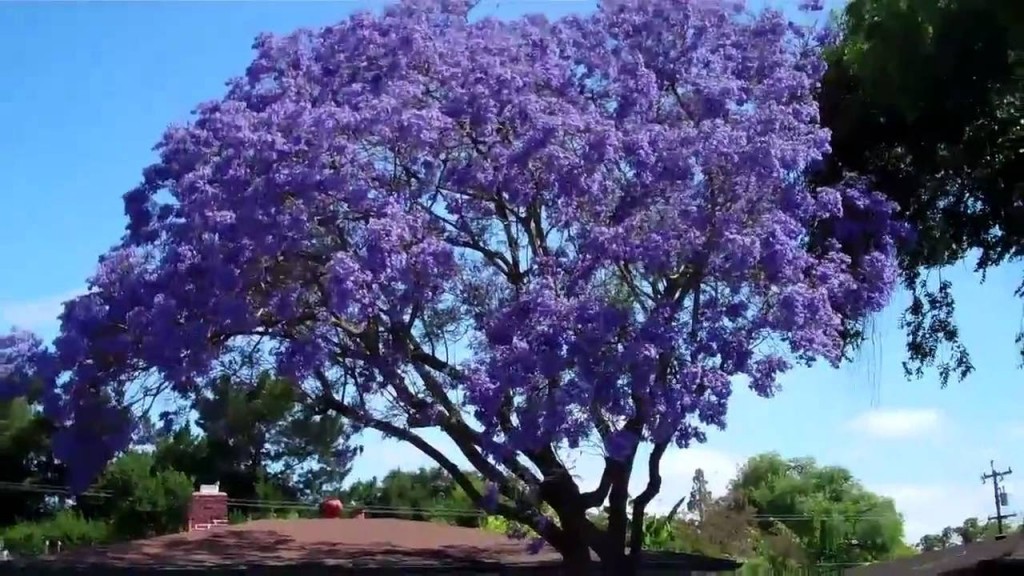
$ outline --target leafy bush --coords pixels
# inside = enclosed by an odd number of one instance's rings
[[[492,516],[490,515],[483,518],[480,528],[486,531],[505,535],[515,538],[533,538],[537,537],[536,532],[526,526],[516,522],[510,521],[500,516]]]
[[[81,547],[106,543],[112,540],[111,530],[105,522],[88,520],[77,512],[65,510],[57,513],[53,518],[42,521],[18,523],[3,529],[0,533],[5,548],[14,556],[37,556],[47,552],[47,542],[51,543],[51,551],[56,551],[57,542],[61,543],[61,551]]]
[[[184,528],[187,520],[187,510],[193,489],[193,481],[181,472],[156,469],[152,453],[128,452],[113,462],[102,475],[95,488],[105,496],[81,498],[78,505],[87,518],[108,520],[119,539],[128,540],[178,532]]]
[[[228,520],[230,525],[239,524],[251,521],[252,519],[251,515],[244,511],[235,509],[229,511]]]

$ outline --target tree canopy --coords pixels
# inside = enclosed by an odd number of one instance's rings
[[[0,401],[0,485],[10,484],[18,485],[27,482],[61,486],[64,482],[63,466],[56,462],[52,452],[50,440],[53,428],[49,420],[40,413],[32,397],[19,397],[6,401]],[[54,508],[44,492],[27,493],[0,489],[0,526],[9,524],[19,520],[36,520],[50,515]]]
[[[406,0],[375,14],[360,13],[329,27],[257,39],[254,60],[220,100],[202,104],[189,124],[169,128],[158,145],[159,159],[124,198],[128,222],[124,240],[102,257],[87,293],[66,303],[52,351],[18,332],[3,339],[5,397],[38,380],[47,387],[46,414],[58,424],[53,451],[69,464],[70,485],[81,491],[137,433],[136,399],[161,395],[196,396],[210,389],[205,374],[241,344],[267,353],[304,402],[413,445],[440,465],[475,502],[534,530],[579,570],[596,551],[609,571],[624,575],[637,566],[645,509],[660,489],[659,459],[670,446],[703,441],[705,426],[724,426],[732,383],[745,376],[756,393],[769,397],[792,365],[841,361],[848,321],[882,309],[894,288],[897,236],[892,204],[854,175],[814,188],[803,175],[828,152],[829,131],[818,122],[817,89],[826,66],[815,31],[791,23],[777,10],[744,15],[727,4],[658,0],[604,2],[595,13],[552,21],[536,16],[507,21],[468,18],[472,2]],[[597,489],[584,493],[558,454],[594,441],[606,449],[605,469]],[[488,483],[484,491],[420,433],[438,427]],[[627,488],[640,442],[651,442],[647,488],[630,501]],[[604,531],[591,524],[586,512],[607,502],[608,523]],[[631,556],[623,546],[631,522]]]
[[[960,525],[946,526],[936,533],[927,534],[921,537],[917,544],[918,549],[922,551],[932,551],[958,545],[970,544],[978,541],[991,539],[999,534],[998,525],[994,520],[980,520],[976,517],[968,517]],[[1024,525],[1018,524],[1010,526],[1016,530],[1024,530]],[[1005,527],[1003,531],[1008,531]]]
[[[238,498],[256,497],[258,484],[268,481],[279,487],[282,496],[310,500],[338,490],[351,469],[352,460],[362,448],[349,443],[353,431],[337,414],[317,414],[311,407],[300,402],[292,383],[263,370],[241,379],[237,373],[217,375],[195,399],[192,405],[200,435],[193,448],[178,453],[174,468],[189,473],[200,483],[220,482],[226,491]],[[157,441],[157,451],[178,449],[193,436],[188,424],[174,429],[170,433],[186,436],[173,442]]]
[[[928,273],[971,257],[980,272],[1024,256],[1024,46],[1024,12],[1016,0],[850,0],[838,19],[839,42],[828,54],[828,66],[819,95],[822,123],[831,130],[832,151],[815,177],[821,182],[837,181],[852,171],[871,179],[872,185],[900,206],[900,217],[912,226],[915,241],[901,245],[902,281],[913,297],[901,323],[908,333],[906,371],[919,377],[928,366],[936,365],[943,386],[952,378],[965,378],[973,369],[968,350],[961,344],[954,315],[955,307],[949,280]],[[1024,296],[1024,282],[1018,294]]]
[[[799,556],[813,564],[852,565],[892,557],[909,552],[904,540],[903,519],[897,512],[893,501],[868,491],[852,475],[848,469],[835,466],[822,466],[807,458],[785,459],[771,452],[748,459],[729,489],[759,513],[761,530],[777,536],[787,536],[799,543]]]

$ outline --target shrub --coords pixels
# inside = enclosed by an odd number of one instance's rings
[[[47,542],[51,543],[52,550],[56,551],[56,543],[60,542],[62,551],[80,547],[101,544],[111,541],[111,531],[105,522],[88,520],[75,511],[66,510],[57,513],[53,518],[40,521],[18,523],[0,531],[0,536],[3,540],[5,548],[14,556],[37,556],[47,552]]]

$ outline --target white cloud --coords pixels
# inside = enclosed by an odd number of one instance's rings
[[[77,290],[32,300],[14,301],[0,301],[0,330],[5,330],[12,326],[33,331],[41,332],[55,328],[63,303],[83,292],[81,290]]]
[[[709,488],[715,496],[724,494],[730,481],[735,477],[740,466],[745,460],[723,451],[713,449],[703,446],[682,450],[674,450],[667,453],[662,462],[661,470],[663,478],[663,487],[677,490],[682,487],[689,491],[694,472],[698,467],[703,470]],[[646,470],[644,470],[644,481],[646,481]]]
[[[919,437],[932,435],[940,430],[942,422],[942,415],[938,410],[927,408],[904,408],[902,409],[875,409],[862,413],[850,422],[850,426],[859,431],[874,437],[890,439]]]

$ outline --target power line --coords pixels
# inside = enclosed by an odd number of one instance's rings
[[[407,507],[389,506],[366,506],[352,505],[356,509],[369,514],[416,514],[440,517],[459,517],[486,516],[487,512],[477,509]],[[807,514],[754,514],[749,517],[755,520],[773,520],[782,522],[820,520],[845,520],[849,521],[872,520],[892,520],[895,515],[861,514],[853,514],[826,516]],[[297,501],[245,499],[228,498],[227,502],[229,506],[239,508],[293,510],[318,510],[320,506]],[[66,487],[40,484],[28,484],[0,481],[0,490],[72,497],[71,493]],[[92,490],[79,495],[102,498],[115,497],[112,493],[100,490]]]
[[[46,485],[25,484],[10,482],[4,482],[0,481],[0,490],[9,491],[33,493],[57,496],[72,496],[71,491],[65,487]],[[110,493],[91,490],[78,494],[84,496],[92,496],[107,497],[112,496]]]
[[[982,475],[982,482],[984,483],[991,478],[993,485],[993,491],[996,511],[996,515],[988,517],[990,521],[995,520],[997,524],[997,534],[1000,535],[1004,534],[1004,527],[1003,520],[1009,518],[1016,517],[1016,513],[1006,514],[1002,514],[1002,507],[1008,504],[1008,498],[1004,486],[1000,486],[1002,478],[1013,473],[1012,468],[1008,468],[1006,471],[997,472],[994,466],[994,461],[990,461],[990,468],[991,472]]]

